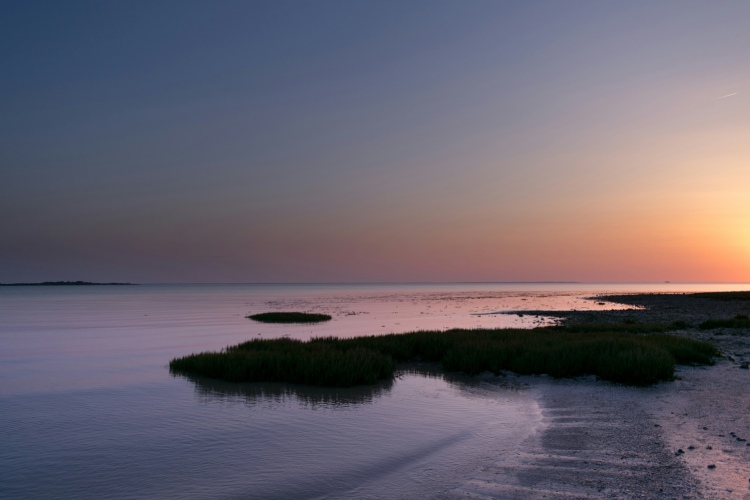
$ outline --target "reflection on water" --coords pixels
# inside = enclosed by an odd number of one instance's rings
[[[459,373],[445,371],[436,363],[415,363],[399,365],[393,379],[380,381],[374,385],[349,387],[321,387],[272,382],[264,383],[237,383],[183,374],[177,374],[172,377],[190,380],[194,384],[197,400],[204,402],[218,401],[231,402],[241,401],[250,406],[261,403],[281,405],[290,401],[313,410],[323,408],[333,410],[347,408],[352,406],[374,404],[378,398],[389,396],[396,382],[410,375],[443,382],[449,387],[469,396],[484,388],[486,391],[490,380],[492,387],[508,391],[516,391],[521,388],[513,378],[507,380],[501,377],[488,376],[488,378],[472,377]]]
[[[462,485],[482,466],[516,450],[521,441],[533,432],[541,417],[535,400],[524,390],[510,390],[487,379],[445,381],[447,377],[416,374],[419,370],[401,373],[395,381],[370,388],[336,389],[240,384],[234,386],[202,380],[168,379],[150,386],[4,397],[0,408],[0,498],[335,498],[370,497],[427,498]]]
[[[235,383],[186,375],[175,375],[188,379],[195,384],[195,390],[199,400],[205,402],[213,400],[230,401],[243,401],[251,406],[260,401],[274,402],[280,404],[292,400],[302,405],[315,409],[322,407],[334,409],[358,405],[372,404],[377,398],[389,394],[393,387],[394,380],[386,380],[370,386],[360,386],[345,388],[327,388],[279,383]]]
[[[276,383],[231,383],[196,377],[186,377],[194,387],[194,396],[200,410],[212,413],[218,408],[235,414],[244,422],[245,432],[226,435],[234,445],[222,449],[245,464],[243,468],[252,475],[252,498],[274,498],[429,497],[457,487],[471,478],[480,466],[511,452],[534,430],[540,419],[537,403],[514,380],[491,376],[483,378],[445,372],[436,364],[420,363],[401,367],[392,381],[384,381],[373,386],[346,388],[325,388]]]

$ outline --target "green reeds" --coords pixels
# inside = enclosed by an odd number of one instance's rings
[[[660,333],[650,334],[635,334],[618,331],[579,331],[579,327],[551,327],[529,330],[516,329],[427,331],[341,339],[332,337],[316,338],[306,342],[288,339],[254,340],[230,347],[219,353],[200,353],[170,361],[170,372],[177,374],[187,374],[227,380],[252,382],[275,381],[327,386],[348,386],[374,383],[378,380],[392,378],[395,363],[417,360],[439,362],[447,370],[476,374],[487,371],[497,374],[505,370],[523,374],[548,374],[554,377],[571,377],[594,374],[601,379],[629,385],[644,386],[673,378],[675,364],[712,364],[712,358],[720,353],[709,343]]]
[[[701,329],[734,328],[750,328],[750,318],[746,315],[738,315],[730,319],[710,319],[705,321],[699,325]]]
[[[331,315],[297,312],[270,312],[246,316],[246,318],[265,323],[317,323],[327,321],[332,319]]]
[[[170,364],[170,371],[174,373],[183,373],[221,379],[234,382],[252,382],[273,381],[312,385],[345,387],[372,383],[392,377],[394,366],[393,359],[377,352],[360,348],[353,348],[346,351],[333,348],[325,344],[317,342],[304,342],[287,339],[276,340],[258,340],[228,348],[221,352],[196,354],[172,360]]]

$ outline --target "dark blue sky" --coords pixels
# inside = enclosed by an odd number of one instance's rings
[[[4,1],[0,11],[0,282],[69,279],[149,281],[339,281],[579,279],[624,280],[660,279],[658,265],[674,279],[731,279],[723,265],[697,269],[694,264],[719,253],[750,280],[747,239],[673,256],[695,239],[725,238],[710,231],[721,217],[728,235],[750,219],[737,184],[747,180],[748,89],[750,61],[749,3],[743,2],[502,2],[498,1],[300,2],[54,2]],[[622,231],[639,244],[621,244]],[[706,192],[706,175],[718,184]],[[696,207],[699,213],[685,216],[685,206]],[[633,257],[619,267],[612,260]],[[701,230],[687,230],[697,220]]]

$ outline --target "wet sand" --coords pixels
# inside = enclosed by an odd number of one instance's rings
[[[750,361],[750,329],[699,330],[696,325],[709,318],[727,318],[750,312],[750,302],[701,299],[679,294],[641,294],[599,297],[593,299],[635,306],[638,310],[556,312],[552,311],[530,311],[526,313],[561,317],[569,323],[620,322],[626,319],[641,322],[660,322],[685,321],[689,327],[674,334],[711,341],[726,355],[712,367],[678,367],[675,381],[648,388],[625,387],[597,381],[592,378],[573,380],[554,380],[547,377],[519,377],[536,395],[544,416],[539,431],[527,439],[515,454],[486,466],[460,488],[445,493],[444,498],[750,498],[750,370],[741,368],[743,362]]]

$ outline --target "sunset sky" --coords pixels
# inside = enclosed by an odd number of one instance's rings
[[[0,282],[56,280],[159,282],[604,281],[750,281],[750,1],[625,1],[218,1],[129,2],[4,0],[0,10]]]

